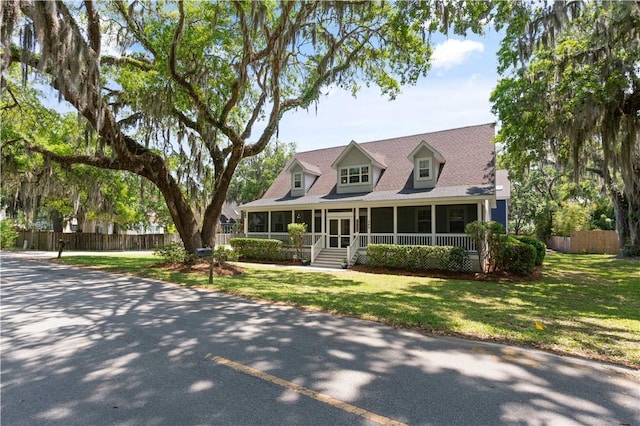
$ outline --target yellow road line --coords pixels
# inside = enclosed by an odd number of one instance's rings
[[[309,397],[331,406],[353,414],[357,415],[385,426],[407,426],[406,424],[399,421],[382,416],[331,397],[327,395],[317,392],[297,384],[282,379],[251,367],[217,356],[213,356],[209,353],[205,356],[218,363],[243,373],[260,379]]]

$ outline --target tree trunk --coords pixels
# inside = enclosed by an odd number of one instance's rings
[[[633,187],[631,191],[635,190],[634,197],[627,197],[628,204],[627,218],[629,240],[628,241],[632,246],[640,250],[640,188]]]
[[[196,249],[203,247],[203,239],[195,216],[191,207],[185,198],[178,184],[166,173],[162,179],[162,174],[156,175],[156,179],[152,179],[148,176],[144,176],[149,179],[159,188],[162,193],[170,214],[183,243],[185,249],[188,253],[195,254]]]
[[[51,212],[52,226],[54,232],[63,232],[63,216],[59,211],[55,210]]]
[[[626,240],[629,238],[629,223],[627,220],[628,216],[628,204],[624,193],[615,191],[611,195],[612,203],[614,207],[614,211],[615,217],[619,248],[623,248]]]

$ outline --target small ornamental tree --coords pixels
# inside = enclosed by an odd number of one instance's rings
[[[503,226],[499,223],[494,221],[485,223],[475,221],[466,225],[465,231],[471,238],[474,242],[478,253],[481,269],[487,272],[494,272],[500,270],[502,266],[505,231]],[[482,266],[484,261],[485,267]]]
[[[302,249],[304,242],[304,237],[307,231],[307,225],[304,223],[289,223],[288,226],[288,231],[290,238],[291,243],[294,247],[296,252],[297,258],[301,260],[302,258]]]

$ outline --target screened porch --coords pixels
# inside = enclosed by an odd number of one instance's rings
[[[475,251],[475,244],[464,232],[466,224],[488,216],[483,201],[472,204],[456,204],[397,206],[291,210],[253,211],[245,212],[245,233],[248,237],[276,239],[289,243],[287,228],[289,223],[306,223],[308,232],[304,244],[311,252],[313,261],[314,254],[325,248],[346,248],[349,258],[360,250],[364,250],[368,244],[429,245],[462,247],[471,252]]]

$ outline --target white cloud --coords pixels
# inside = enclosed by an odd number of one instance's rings
[[[484,52],[484,45],[477,41],[453,39],[447,39],[446,41],[436,46],[432,55],[432,64],[434,69],[440,68],[449,69],[456,65],[462,64],[469,56],[476,52]]]

